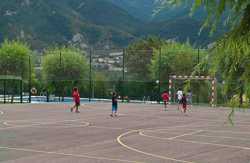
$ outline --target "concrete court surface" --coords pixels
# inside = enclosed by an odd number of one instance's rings
[[[0,105],[0,162],[9,163],[123,163],[139,163],[143,162],[148,163],[250,163],[250,112],[236,112],[233,119],[234,127],[230,124],[227,117],[231,110],[222,108],[194,107],[185,115],[177,109],[177,106],[171,105],[166,112],[161,105],[139,104],[119,104],[119,117],[110,117],[111,103],[93,103],[82,105],[80,114],[69,112],[69,105],[63,104],[28,104]]]

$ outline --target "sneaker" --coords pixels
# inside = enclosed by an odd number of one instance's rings
[[[80,113],[80,111],[76,111],[76,113]]]
[[[111,117],[113,117],[113,114],[110,114]]]

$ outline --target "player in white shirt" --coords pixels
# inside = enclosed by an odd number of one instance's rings
[[[180,88],[177,92],[177,97],[178,107],[178,111],[180,109],[181,101],[181,100],[183,96],[183,92]]]

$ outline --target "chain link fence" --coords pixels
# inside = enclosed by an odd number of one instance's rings
[[[137,50],[125,49],[88,49],[77,53],[82,57],[78,58],[71,54],[73,57],[73,62],[67,62],[72,58],[68,58],[67,52],[59,51],[50,54],[55,56],[55,61],[49,63],[54,71],[48,71],[46,77],[43,76],[46,68],[43,63],[46,61],[46,54],[35,54],[29,57],[25,62],[26,66],[25,73],[9,63],[0,66],[0,103],[39,102],[72,102],[72,88],[78,87],[82,100],[87,102],[92,101],[109,101],[111,98],[111,92],[117,92],[121,101],[126,102],[155,103],[160,102],[162,92],[169,91],[169,76],[179,72],[170,69],[164,62],[166,56],[158,49]],[[174,80],[171,95],[172,103],[177,102],[176,97],[176,92],[180,89],[185,92],[192,91],[192,104],[202,104],[211,105],[212,86],[210,81],[192,80]],[[238,105],[241,107],[249,107],[249,100],[244,93],[241,98],[235,90],[226,91],[226,84],[222,81],[216,81],[216,88],[215,96],[217,106],[225,106]],[[198,50],[197,55],[193,55],[191,68],[193,68],[198,64],[201,57]],[[241,83],[231,83],[231,85],[238,85]],[[185,52],[180,52],[180,55],[184,55]],[[77,62],[82,59],[85,62]],[[155,55],[159,56],[152,60]],[[16,65],[22,64],[17,61]],[[192,75],[190,74],[179,74],[182,75]]]

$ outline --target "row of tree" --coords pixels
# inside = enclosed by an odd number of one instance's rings
[[[61,47],[51,48],[45,51],[42,60],[42,72],[41,77],[35,76],[33,62],[34,59],[32,53],[27,44],[17,41],[6,41],[1,45],[0,52],[0,65],[1,75],[8,75],[19,76],[26,80],[29,78],[29,72],[31,72],[32,83],[42,91],[48,91],[60,96],[70,96],[71,91],[73,86],[78,86],[81,90],[82,95],[86,97],[93,96],[100,98],[108,98],[110,90],[115,89],[122,95],[137,99],[141,99],[144,97],[150,97],[151,100],[156,100],[160,92],[168,89],[168,83],[169,75],[208,75],[215,76],[218,80],[218,99],[223,102],[225,96],[229,102],[232,98],[238,104],[242,104],[244,100],[244,96],[249,97],[248,80],[249,79],[247,67],[249,61],[248,56],[240,56],[227,49],[222,50],[222,48],[217,46],[209,50],[195,49],[188,43],[183,44],[172,41],[168,41],[155,37],[150,37],[138,41],[132,44],[126,49],[125,58],[125,64],[126,70],[125,81],[118,79],[115,81],[111,80],[107,75],[92,71],[91,76],[89,72],[90,68],[89,63],[84,52],[74,48],[69,48]],[[176,88],[185,88],[185,90],[192,89],[195,96],[204,102],[209,102],[209,94],[211,87],[211,83],[207,82],[187,81],[175,83]],[[160,90],[158,85],[155,81],[160,80]],[[32,63],[29,65],[29,60]]]

